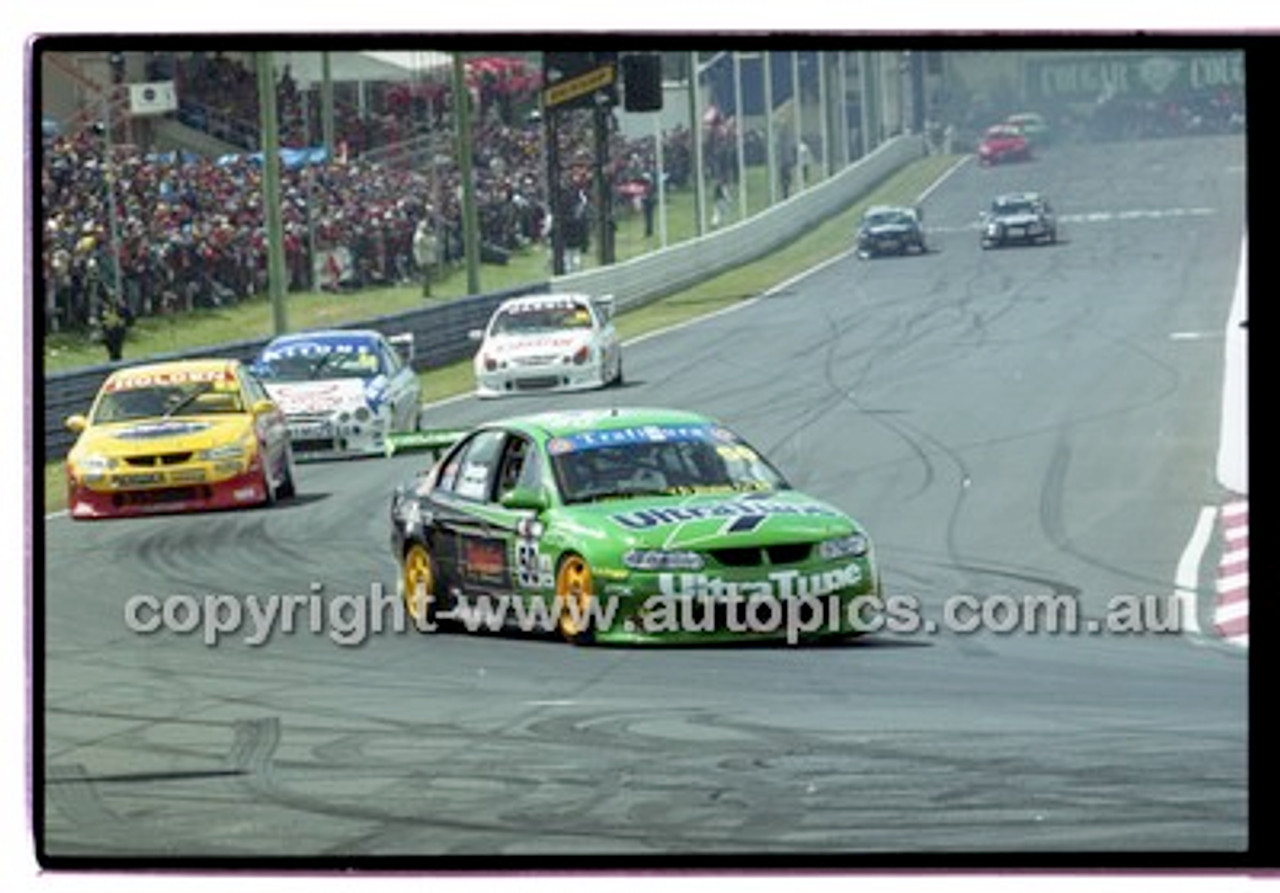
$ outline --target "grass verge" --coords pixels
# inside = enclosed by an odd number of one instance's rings
[[[798,274],[849,249],[857,219],[869,204],[911,203],[960,159],[956,155],[926,157],[895,173],[857,203],[771,255],[619,316],[618,328],[624,340],[696,318],[757,295]],[[474,384],[469,360],[421,372],[424,402],[432,402],[469,391]],[[46,463],[44,478],[44,512],[49,513],[66,508],[63,462]],[[374,309],[365,293],[363,305],[360,296],[319,296],[335,300],[330,313],[351,309],[341,301],[357,305],[366,316],[392,312],[380,299]],[[193,341],[185,347],[252,337],[241,320],[239,332],[210,341]],[[408,296],[407,306],[420,306],[422,299],[416,287],[402,289]],[[270,305],[264,301],[261,309],[252,308],[265,316],[265,335],[270,332]],[[536,281],[539,277],[533,276],[522,281]],[[159,348],[157,352],[183,348]]]

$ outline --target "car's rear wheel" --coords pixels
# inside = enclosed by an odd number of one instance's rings
[[[592,572],[585,559],[575,554],[570,554],[561,561],[556,580],[556,591],[558,607],[557,630],[565,640],[574,644],[588,644],[595,640],[589,612],[594,593],[594,584]]]
[[[406,549],[402,564],[402,596],[405,603],[406,615],[412,625],[420,632],[434,631],[436,622],[437,594],[437,577],[433,560],[427,547],[422,542],[414,542]]]

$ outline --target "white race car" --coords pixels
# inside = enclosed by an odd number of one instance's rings
[[[483,398],[533,391],[592,389],[623,382],[621,346],[613,320],[614,306],[613,295],[597,297],[576,293],[510,297],[495,310],[485,329],[470,332],[471,339],[481,343],[474,360],[477,395]]]
[[[330,330],[284,335],[272,340],[259,354],[251,367],[285,415],[296,460],[385,454],[387,434],[419,430],[421,385],[411,366],[413,334],[399,335],[389,339],[374,330]]]

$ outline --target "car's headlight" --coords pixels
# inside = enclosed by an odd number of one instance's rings
[[[244,458],[249,453],[249,443],[247,439],[242,440],[209,448],[198,452],[196,457],[203,460],[213,461]]]
[[[371,410],[366,406],[358,407],[354,412],[354,417],[356,421],[363,422],[367,422],[372,416]]]
[[[116,467],[119,463],[118,459],[98,454],[88,454],[74,461],[74,467],[81,472],[89,472],[94,473],[107,471]]]
[[[692,571],[701,570],[705,563],[703,557],[696,552],[681,550],[666,550],[632,549],[623,555],[622,561],[625,566],[633,570],[650,571],[685,570]]]
[[[869,547],[869,542],[865,534],[855,533],[844,537],[825,541],[819,544],[818,551],[821,558],[825,560],[832,560],[849,557],[860,557],[868,553]]]

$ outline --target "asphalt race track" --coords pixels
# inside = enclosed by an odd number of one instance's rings
[[[271,510],[87,523],[56,517],[44,521],[43,654],[43,773],[36,775],[44,853],[56,857],[361,860],[367,857],[539,857],[567,869],[601,856],[622,866],[694,854],[745,865],[754,855],[911,863],[921,855],[1099,853],[1240,853],[1248,845],[1247,652],[1204,636],[1163,632],[964,632],[942,622],[955,597],[1067,595],[1095,628],[1116,596],[1141,596],[1166,607],[1199,510],[1224,498],[1215,482],[1224,328],[1237,273],[1246,196],[1243,137],[1053,147],[1032,163],[984,170],[967,162],[924,201],[932,252],[920,258],[841,259],[742,309],[627,346],[625,387],[575,396],[452,401],[431,411],[431,425],[446,427],[555,406],[666,405],[712,412],[753,441],[799,486],[849,510],[870,526],[889,594],[917,598],[931,627],[820,647],[576,648],[537,635],[385,632],[349,646],[306,621],[255,646],[234,632],[209,648],[198,632],[135,634],[124,623],[124,604],[136,594],[368,596],[374,582],[395,593],[386,508],[392,488],[424,464],[423,456],[299,466],[300,498]],[[1060,244],[980,251],[975,218],[997,191],[1042,189],[1060,213]],[[1202,610],[1212,590],[1202,571]]]

